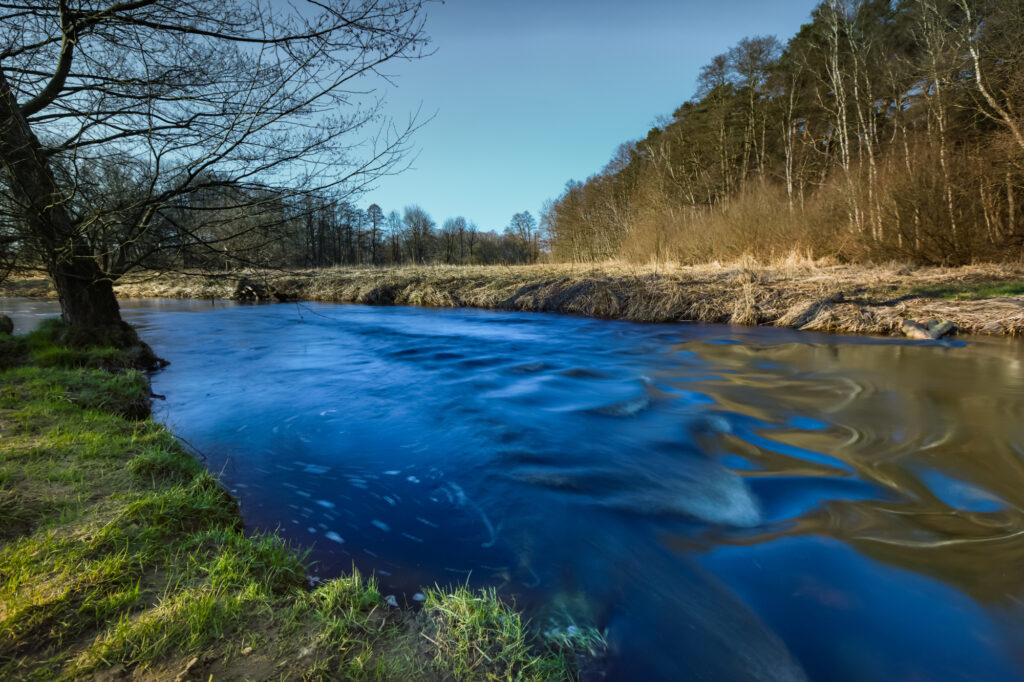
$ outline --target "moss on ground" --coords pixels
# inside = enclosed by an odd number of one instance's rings
[[[980,300],[1007,297],[1015,297],[1024,296],[1024,281],[982,281],[980,282],[961,282],[915,287],[910,290],[912,294],[933,298],[939,298],[947,300]]]
[[[310,590],[301,555],[273,534],[246,534],[235,501],[165,428],[140,414],[138,404],[148,402],[148,378],[131,367],[131,353],[108,348],[60,346],[59,323],[51,323],[35,334],[0,338],[0,583],[0,679],[48,680],[130,676],[143,679],[543,680],[572,678],[573,643],[538,648],[516,613],[490,592],[430,591],[425,608],[417,613],[386,606],[373,579],[354,573]]]

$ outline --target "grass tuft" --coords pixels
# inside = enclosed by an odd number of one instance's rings
[[[431,635],[425,635],[435,647],[435,664],[446,670],[457,680],[539,680],[558,679],[565,665],[561,657],[551,656],[540,658],[533,654],[519,615],[500,600],[493,589],[476,591],[463,586],[447,591],[432,589],[427,591],[423,609],[433,621],[436,631]]]

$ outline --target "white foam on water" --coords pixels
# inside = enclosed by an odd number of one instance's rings
[[[697,517],[715,523],[744,527],[752,527],[760,525],[763,519],[759,504],[741,476],[721,466],[712,469],[715,473],[707,477],[703,483],[689,495],[685,493],[678,500],[682,508]]]
[[[761,524],[763,518],[759,503],[741,476],[715,462],[707,462],[693,467],[681,475],[667,476],[654,488],[646,487],[642,490],[625,491],[609,500],[611,506],[658,513],[670,512],[688,515],[709,523],[739,527],[755,527]]]
[[[485,548],[493,547],[496,543],[498,538],[497,532],[483,509],[467,496],[461,486],[453,482],[449,482],[448,486],[455,492],[456,496],[455,500],[458,506],[468,506],[475,510],[480,517],[490,536],[488,541],[480,545]]]
[[[632,417],[642,411],[650,405],[650,401],[646,396],[642,396],[613,404],[597,408],[593,411],[607,416],[624,417]]]
[[[437,493],[443,493],[447,500],[450,504],[454,504],[455,500],[453,497],[451,492],[447,488],[442,486],[438,488],[430,494],[430,498],[432,501],[440,503],[442,501],[438,498]]]
[[[721,416],[715,415],[709,419],[709,421],[715,429],[723,433],[729,434],[732,433],[732,428],[728,420]]]
[[[463,489],[457,483],[451,482],[448,485],[455,494],[455,503],[460,506],[465,505],[468,499]]]

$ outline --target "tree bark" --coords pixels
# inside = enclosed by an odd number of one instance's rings
[[[0,70],[0,164],[7,176],[12,196],[19,208],[28,231],[53,281],[60,300],[64,320],[71,325],[94,327],[120,326],[122,322],[110,279],[105,276],[73,222],[65,205],[66,195],[59,187],[39,141],[31,130],[4,74]]]

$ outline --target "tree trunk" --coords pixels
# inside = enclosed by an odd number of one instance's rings
[[[59,188],[38,140],[31,130],[15,98],[5,75],[0,70],[0,163],[8,179],[12,197],[20,209],[31,240],[38,250],[58,292],[64,320],[71,325],[96,327],[105,326],[120,326],[122,322],[110,279],[105,277],[84,241],[72,222],[65,205],[66,196]]]
[[[92,266],[93,273],[86,272],[84,277],[79,273],[70,272],[71,268],[64,266],[52,269],[50,273],[59,295],[64,320],[70,324],[94,327],[109,327],[121,325],[119,309],[111,280],[103,278],[95,263],[90,258],[83,264]],[[79,268],[79,270],[89,270],[89,268]]]

